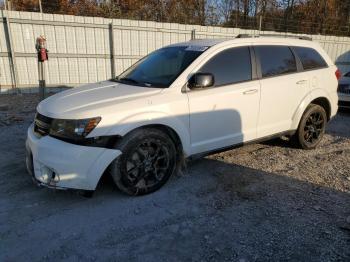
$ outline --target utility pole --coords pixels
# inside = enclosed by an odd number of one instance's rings
[[[160,10],[161,8],[160,13],[160,22],[164,22],[165,21],[164,18],[164,1],[162,0],[160,0]]]
[[[41,0],[38,0],[40,13],[43,13],[42,4]]]
[[[259,36],[262,30],[262,20],[263,18],[261,14],[259,17]]]
[[[9,0],[5,0],[5,6],[8,11],[11,11],[12,10],[11,1]]]
[[[348,3],[348,18],[347,16],[348,20],[348,37],[350,34],[350,0]]]
[[[325,34],[326,32],[325,25],[324,25],[326,20],[327,10],[327,0],[324,0],[323,3],[322,17],[320,25],[319,33],[322,34],[322,33]]]

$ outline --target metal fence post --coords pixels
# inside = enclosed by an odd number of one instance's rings
[[[48,58],[47,54],[48,50],[46,48],[46,38],[42,35],[36,39],[35,49],[37,50],[38,66],[39,85],[39,89],[40,99],[42,100],[46,98],[46,88],[45,71],[44,62],[48,60]]]
[[[46,97],[46,86],[45,75],[44,62],[40,62],[39,60],[38,64],[38,68],[39,84],[39,88],[40,100],[44,100]]]
[[[195,40],[196,38],[196,31],[194,28],[191,32],[191,40]]]
[[[115,60],[115,56],[114,39],[114,31],[113,22],[109,24],[109,34],[110,46],[110,50],[111,68],[111,74],[112,78],[115,78],[116,76]]]
[[[5,28],[5,36],[7,44],[7,48],[9,53],[10,59],[9,58],[10,63],[11,71],[13,82],[13,87],[16,89],[18,86],[18,78],[16,62],[14,49],[12,36],[11,31],[10,23],[10,19],[7,12],[6,11],[6,16],[3,17],[5,24],[4,22]]]

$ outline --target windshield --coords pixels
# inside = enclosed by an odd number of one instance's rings
[[[174,47],[169,47],[160,49],[152,53],[139,61],[128,69],[118,77],[117,76],[116,81],[133,85],[137,85],[149,87],[155,87],[164,88],[169,87],[172,83],[195,59],[207,49],[207,47],[198,46],[178,46]]]

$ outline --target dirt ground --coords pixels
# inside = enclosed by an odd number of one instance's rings
[[[88,199],[73,193],[37,188],[25,171],[24,146],[27,128],[34,117],[37,95],[10,96],[0,95],[0,104],[8,104],[9,108],[0,112],[0,261],[77,261],[240,261],[350,261],[350,112],[342,112],[330,123],[324,140],[318,150],[306,151],[292,148],[287,142],[279,140],[244,147],[188,163],[187,169],[181,174],[174,176],[161,190],[150,195],[139,197],[130,197],[120,194],[108,177],[101,182],[93,198]]]

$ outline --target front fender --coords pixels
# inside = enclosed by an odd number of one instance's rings
[[[172,116],[162,112],[152,111],[154,112],[141,113],[137,113],[133,115],[126,117],[122,119],[116,124],[111,127],[106,133],[106,135],[118,135],[123,136],[135,129],[141,127],[149,125],[162,125],[170,128],[174,130],[180,138],[185,155],[190,155],[190,145],[189,122],[189,115]]]
[[[314,100],[318,98],[324,97],[324,98],[328,99],[332,110],[332,100],[329,95],[328,92],[323,89],[314,89],[305,96],[299,105],[293,116],[291,130],[295,130],[297,129],[302,116],[309,104]]]

